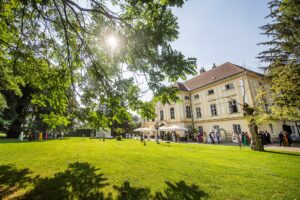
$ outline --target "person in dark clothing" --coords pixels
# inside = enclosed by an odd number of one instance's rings
[[[215,144],[213,134],[214,133],[210,132],[209,135],[211,142],[211,143]]]
[[[280,130],[279,136],[278,134],[279,139],[279,143],[281,147],[283,144],[283,138],[284,136],[282,132]]]
[[[220,144],[220,138],[221,136],[219,132],[217,130],[216,135],[216,136],[218,144]]]
[[[265,138],[263,133],[261,132],[259,132],[258,136],[259,134],[259,138],[262,144],[265,145],[265,139],[263,138]]]
[[[269,145],[271,144],[271,138],[270,134],[266,131],[265,132],[266,140],[266,144]]]
[[[263,145],[266,145],[267,144],[267,140],[266,135],[263,131],[261,134],[261,138]]]
[[[288,145],[291,146],[292,142],[291,134],[289,132],[287,135],[288,143]]]

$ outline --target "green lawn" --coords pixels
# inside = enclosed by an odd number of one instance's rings
[[[167,143],[158,144],[148,141],[146,146],[136,140],[125,140],[121,141],[111,140],[102,141],[76,138],[67,138],[63,140],[55,140],[43,142],[17,142],[13,140],[0,139],[0,199],[18,198],[31,199],[137,199],[198,199],[202,198],[213,199],[300,199],[300,155],[276,152],[254,152],[247,148],[241,150],[237,147],[231,146]]]

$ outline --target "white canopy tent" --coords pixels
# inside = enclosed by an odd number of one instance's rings
[[[155,131],[155,129],[153,129],[145,127],[146,128],[138,128],[133,131],[137,132],[144,132]]]
[[[177,125],[174,125],[169,127],[168,126],[169,130],[174,131],[186,131],[189,129],[182,127],[181,127]]]
[[[148,136],[149,136],[149,132],[154,131],[156,130],[154,129],[153,129],[145,127],[146,128],[138,128],[133,130],[133,131],[138,132],[139,132],[143,133],[142,135],[141,133],[141,142],[143,137],[144,139],[144,133],[144,132],[148,132]],[[148,138],[149,140],[149,137]]]
[[[160,128],[159,126],[159,131],[170,131],[169,127],[165,126],[161,126]]]

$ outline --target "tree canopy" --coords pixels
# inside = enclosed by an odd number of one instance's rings
[[[273,0],[268,4],[271,11],[267,17],[271,22],[261,27],[264,35],[271,39],[260,44],[267,46],[268,49],[260,53],[259,58],[268,64],[268,67],[266,68],[267,80],[270,84],[270,88],[263,91],[262,95],[270,100],[269,108],[270,112],[269,118],[277,120],[291,120],[295,121],[300,120],[300,114],[299,110],[300,106],[300,2],[297,0]]]
[[[24,125],[31,125],[30,121],[40,121],[47,127],[67,126],[74,117],[89,119],[94,126],[99,122],[104,126],[115,121],[119,122],[124,118],[128,119],[128,109],[135,110],[147,117],[153,117],[153,111],[149,110],[149,104],[139,100],[142,91],[133,77],[143,76],[149,87],[157,97],[168,92],[171,99],[174,95],[175,90],[166,90],[163,81],[167,80],[173,82],[195,72],[195,58],[185,58],[182,53],[172,48],[171,44],[178,36],[178,26],[177,19],[172,13],[171,7],[180,7],[184,4],[184,0],[137,0],[111,1],[93,0],[80,2],[73,0],[0,0],[0,117],[1,129],[7,131],[12,135],[18,134]],[[117,46],[112,47],[108,41],[111,36],[118,42]],[[124,77],[124,71],[130,72],[132,77]]]

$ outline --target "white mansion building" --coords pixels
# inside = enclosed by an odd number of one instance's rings
[[[156,110],[157,118],[148,121],[143,119],[143,127],[154,128],[156,124],[168,126],[176,125],[190,129],[195,128],[207,133],[211,130],[216,129],[220,130],[222,137],[229,139],[234,131],[239,132],[244,131],[250,133],[247,120],[244,118],[243,111],[241,106],[244,102],[250,105],[254,105],[258,87],[262,83],[263,75],[228,62],[219,66],[215,66],[207,72],[202,68],[199,75],[185,82],[176,84],[180,91],[179,97],[182,100],[178,102],[164,105],[159,102],[156,105]],[[263,131],[267,130],[273,137],[277,137],[279,132],[285,130],[293,134],[299,135],[300,126],[295,122],[271,121],[259,126],[259,130]],[[182,137],[184,132],[176,132]],[[156,135],[154,131],[149,135]]]

